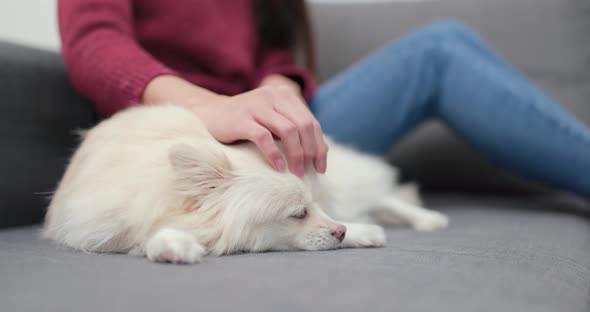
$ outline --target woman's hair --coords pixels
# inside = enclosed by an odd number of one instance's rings
[[[290,49],[301,48],[303,52],[306,67],[311,71],[315,71],[315,64],[314,45],[308,11],[304,0],[254,0],[254,10],[262,45],[270,48],[285,49]]]

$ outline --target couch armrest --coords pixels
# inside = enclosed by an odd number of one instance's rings
[[[68,158],[77,141],[72,129],[91,127],[95,120],[95,116],[89,102],[78,95],[69,84],[59,54],[26,47],[0,41],[0,92],[2,104],[0,106],[0,142],[2,149],[0,156],[0,171],[2,175],[0,182],[0,227],[28,224],[41,221],[46,209],[48,193],[54,189],[62,173]]]

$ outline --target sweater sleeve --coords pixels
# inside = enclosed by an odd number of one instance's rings
[[[165,74],[176,74],[172,70],[160,63],[142,48],[134,37],[132,4],[132,0],[58,0],[58,10],[59,28],[62,44],[62,54],[69,78],[78,92],[92,100],[99,115],[106,117],[129,106],[138,103],[145,87],[153,77]]]
[[[310,100],[316,88],[316,83],[312,74],[306,69],[295,64],[294,59],[293,52],[289,50],[267,49],[263,49],[259,56],[259,66],[257,74],[256,85],[258,86],[265,77],[272,74],[278,74],[286,76],[298,83],[302,89],[302,95],[306,100]]]

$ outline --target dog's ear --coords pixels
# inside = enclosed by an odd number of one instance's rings
[[[228,184],[227,182],[232,178],[231,167],[229,161],[223,152],[217,150],[211,146],[204,145],[198,148],[193,147],[187,144],[176,144],[169,149],[169,158],[172,166],[177,176],[176,187],[179,192],[197,199],[210,193],[216,189]]]

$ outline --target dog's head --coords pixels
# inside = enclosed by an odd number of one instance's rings
[[[346,229],[343,225],[336,223],[323,212],[318,201],[318,194],[312,194],[317,190],[315,177],[311,174],[302,179],[286,172],[277,172],[260,160],[260,156],[248,150],[232,153],[232,162],[224,152],[210,148],[196,148],[183,144],[172,146],[169,155],[176,177],[176,189],[190,201],[190,213],[196,221],[200,238],[208,246],[211,254],[225,254],[240,251],[294,250],[324,250],[337,248],[344,238]]]

